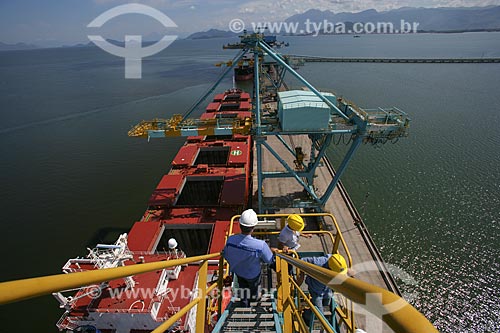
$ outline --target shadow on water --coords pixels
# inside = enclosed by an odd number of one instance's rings
[[[114,244],[115,242],[121,234],[126,233],[131,229],[129,228],[105,227],[96,231],[92,237],[91,237],[85,247],[91,248],[95,247],[97,243],[98,244]]]

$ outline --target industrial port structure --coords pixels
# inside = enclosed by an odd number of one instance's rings
[[[188,139],[172,163],[170,171],[163,177],[149,200],[147,210],[127,235],[122,235],[115,244],[98,244],[86,258],[70,259],[64,268],[66,274],[0,283],[0,304],[52,293],[66,311],[58,324],[59,329],[71,332],[113,332],[120,333],[149,332],[309,332],[317,327],[328,332],[353,332],[358,328],[377,330],[365,316],[355,316],[358,303],[386,324],[380,326],[383,331],[410,332],[437,332],[424,316],[401,298],[396,284],[340,180],[354,154],[362,144],[381,144],[408,136],[410,118],[397,107],[364,109],[333,93],[319,91],[296,71],[288,58],[273,50],[273,41],[260,33],[245,34],[231,48],[241,49],[211,88],[185,113],[168,118],[142,121],[129,131],[129,136],[152,139],[183,135]],[[227,237],[239,230],[238,219],[242,209],[253,207],[260,213],[255,235],[273,244],[289,213],[298,213],[308,222],[304,232],[313,236],[301,242],[301,250],[291,257],[282,253],[276,254],[276,273],[264,266],[262,284],[268,291],[248,309],[239,306],[234,291],[237,286],[226,283],[230,270],[221,253]],[[254,83],[252,96],[236,88],[214,96],[199,119],[189,118],[248,53],[253,57]],[[331,309],[318,309],[309,300],[307,292],[289,272],[289,265],[327,285],[337,293]],[[372,263],[371,267],[343,279],[335,272],[301,261],[299,257],[338,253],[347,259],[349,267]],[[327,148],[345,141],[350,146],[335,171],[326,157]],[[147,297],[122,295],[116,300],[111,292],[119,288],[132,291],[149,285],[155,292]],[[160,251],[172,235],[179,239],[184,251]],[[168,296],[187,286],[193,289],[187,300],[172,299]],[[285,84],[286,74],[293,76],[304,87],[291,91]],[[317,319],[307,324],[300,314],[308,307]],[[88,285],[95,285],[99,295],[90,294]]]

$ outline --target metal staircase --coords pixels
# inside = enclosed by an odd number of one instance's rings
[[[281,326],[282,322],[276,309],[275,300],[268,295],[262,297],[260,301],[250,303],[250,307],[243,307],[239,305],[237,299],[231,302],[220,318],[212,333],[227,333],[231,332],[252,333],[270,333],[277,332],[281,333]]]

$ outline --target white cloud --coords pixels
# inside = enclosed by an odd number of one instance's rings
[[[191,7],[195,6],[203,1],[200,0],[144,0],[140,1],[136,1],[136,2],[153,7],[157,9],[168,9],[187,8],[191,9]],[[117,5],[130,3],[135,1],[133,0],[94,0],[95,3],[101,5],[113,5],[111,4]]]
[[[500,5],[500,0],[403,0],[384,1],[378,0],[278,0],[274,1],[262,0],[251,0],[243,2],[239,7],[238,13],[245,14],[250,13],[265,16],[271,12],[275,13],[275,19],[282,19],[298,13],[302,13],[310,9],[329,10],[336,13],[341,12],[356,12],[374,8],[378,11],[385,11],[405,7],[464,7],[496,5]]]
[[[246,0],[212,0],[208,1],[200,0],[144,0],[140,3],[149,5],[162,11],[174,20],[183,32],[192,32],[204,30],[211,28],[228,29],[228,22],[232,19],[238,18],[248,22],[275,22],[282,21],[293,15],[302,13],[310,9],[329,10],[335,13],[344,12],[357,12],[369,9],[375,9],[380,12],[403,7],[464,7],[494,5],[500,5],[500,0],[379,0]],[[97,4],[109,6],[127,3],[135,0],[92,0]]]

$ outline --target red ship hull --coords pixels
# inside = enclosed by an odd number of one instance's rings
[[[235,81],[245,81],[252,80],[254,76],[253,72],[253,68],[249,67],[245,67],[241,68],[242,67],[237,67],[236,69],[235,67],[234,73]]]
[[[188,137],[171,163],[170,169],[161,179],[148,201],[148,207],[141,219],[133,225],[128,235],[122,235],[121,241],[112,246],[112,250],[93,249],[87,259],[70,259],[64,268],[64,272],[84,271],[119,265],[127,265],[220,252],[223,248],[231,217],[238,214],[248,206],[251,200],[252,139],[250,135],[235,135],[229,136],[204,136]],[[84,287],[72,298],[56,297],[67,310],[57,325],[60,330],[78,331],[82,327],[90,326],[102,332],[146,332],[151,330],[190,302],[190,297],[171,297],[185,289],[196,288],[198,266],[185,266],[138,275],[130,278],[111,281],[106,286],[100,285],[98,297],[88,297]],[[248,93],[233,89],[217,95],[202,114],[201,119],[230,117],[243,120],[251,115],[251,101]],[[179,324],[179,329],[190,331],[189,313]],[[172,238],[176,239],[181,249],[169,250],[168,240]],[[209,274],[216,274],[217,265],[209,266]],[[110,256],[122,256],[120,260],[109,260]],[[121,323],[122,328],[116,327],[116,323]]]

